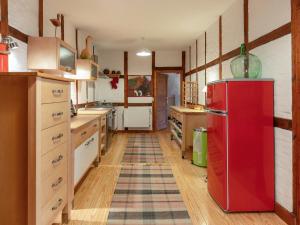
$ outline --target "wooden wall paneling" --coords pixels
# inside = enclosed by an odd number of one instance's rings
[[[292,12],[291,32],[292,34],[292,118],[293,122],[292,126],[293,138],[293,204],[293,208],[296,218],[297,224],[300,224],[300,208],[299,204],[300,200],[300,25],[299,27],[300,21],[300,0],[291,0]]]
[[[124,53],[124,108],[128,108],[128,53],[126,50]]]
[[[247,49],[249,41],[249,4],[248,0],[244,0],[244,42],[246,46],[246,50]]]
[[[190,72],[191,70],[191,46],[189,46],[189,68],[188,68]]]
[[[268,43],[284,36],[291,33],[291,23],[288,23],[266,34],[261,37],[260,37],[255,40],[248,43],[248,50],[251,50],[260,46]]]
[[[291,131],[292,129],[292,120],[288,119],[281,118],[275,117],[274,120],[274,127],[277,127],[282,129],[289,130]]]
[[[76,44],[75,42],[76,46],[76,48],[77,60],[79,57],[79,48],[78,37],[79,33],[78,35],[79,31],[80,30],[76,29],[75,34],[75,40]]]
[[[64,32],[65,30],[64,20],[64,16],[62,13],[61,15],[61,40],[63,40],[64,42],[65,36]]]
[[[44,3],[43,5],[44,1],[45,0],[39,0],[39,14],[38,18],[39,32],[39,36],[42,37],[43,35],[43,19],[44,15],[43,11]]]
[[[222,77],[222,16],[220,16],[219,19],[219,78],[221,81]]]
[[[8,0],[1,0],[1,29],[1,33],[3,36],[7,36],[9,35],[8,22]]]
[[[11,36],[25,43],[28,43],[28,37],[30,37],[26,34],[14,28],[15,27],[8,26],[9,34]]]
[[[294,215],[284,208],[279,204],[275,202],[275,208],[274,210],[277,215],[286,223],[289,225],[296,225],[296,219],[295,215]]]

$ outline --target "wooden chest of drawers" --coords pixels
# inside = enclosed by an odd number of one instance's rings
[[[0,178],[7,181],[5,185],[0,184],[0,199],[5,199],[0,201],[1,220],[3,224],[10,225],[22,224],[27,225],[49,225],[53,223],[56,218],[64,212],[68,213],[71,207],[68,204],[68,191],[70,170],[68,161],[71,155],[70,136],[70,97],[69,80],[50,75],[35,73],[11,73],[7,74],[0,74],[0,96],[1,100],[6,107],[0,109],[0,135],[6,142],[0,141],[0,148],[6,156],[6,160],[0,162]],[[3,171],[8,171],[6,175]],[[9,176],[9,180],[4,178]]]

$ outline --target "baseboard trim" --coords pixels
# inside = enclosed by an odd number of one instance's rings
[[[286,223],[289,225],[296,225],[296,216],[292,213],[291,213],[286,209],[278,203],[276,201],[275,204],[275,210],[274,210],[277,215]]]
[[[116,131],[116,133],[152,133],[155,131],[149,130],[120,130]]]

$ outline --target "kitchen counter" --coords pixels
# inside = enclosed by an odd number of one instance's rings
[[[92,109],[86,108],[88,109],[79,109],[77,112],[78,115],[95,115],[100,116],[108,114],[110,112],[111,112],[112,109],[110,108],[104,109],[106,108],[104,108],[100,110]]]
[[[180,113],[187,114],[203,114],[201,113],[205,114],[207,112],[203,109],[192,109],[180,106],[171,106],[170,108]]]
[[[72,118],[71,119],[71,131],[73,132],[92,122],[99,119],[100,115],[95,115],[96,114],[92,115],[78,115]]]

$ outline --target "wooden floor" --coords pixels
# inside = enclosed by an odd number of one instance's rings
[[[282,225],[286,224],[282,220],[273,213],[249,213],[227,214],[223,213],[210,197],[207,191],[207,186],[205,182],[206,170],[192,165],[189,160],[182,160],[177,146],[175,142],[170,142],[169,133],[165,131],[157,133],[167,163],[172,166],[173,172],[192,221],[194,225]],[[75,196],[74,210],[72,212],[70,225],[105,225],[109,211],[109,208],[117,181],[124,149],[127,142],[127,134],[118,134],[114,138],[112,147],[107,155],[103,157],[99,167],[91,170],[91,171],[79,189]]]

